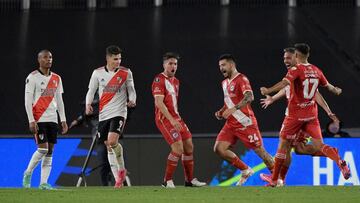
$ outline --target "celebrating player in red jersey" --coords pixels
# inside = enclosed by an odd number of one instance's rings
[[[241,171],[242,175],[237,185],[242,185],[254,172],[250,167],[240,160],[238,156],[229,149],[231,145],[235,144],[237,140],[241,140],[248,149],[253,149],[258,156],[263,160],[270,171],[272,170],[274,163],[273,159],[263,147],[262,137],[259,130],[255,116],[250,104],[254,99],[252,90],[249,81],[245,75],[238,72],[236,68],[236,64],[232,55],[228,54],[224,54],[219,59],[219,66],[220,70],[226,79],[222,82],[222,86],[224,94],[224,105],[220,110],[215,113],[216,118],[220,120],[225,117],[226,123],[218,135],[215,143],[214,150],[219,156],[226,160]]]
[[[188,128],[185,123],[179,115],[177,102],[179,90],[179,81],[175,76],[178,64],[179,55],[175,53],[166,53],[163,57],[163,63],[164,71],[156,76],[152,84],[152,92],[155,102],[155,123],[158,128],[171,148],[171,151],[168,156],[163,186],[167,188],[175,188],[175,186],[172,179],[179,160],[181,158],[184,169],[185,179],[185,186],[201,187],[207,184],[199,181],[195,178],[193,178],[193,169],[194,165],[192,136]]]
[[[41,169],[41,180],[38,188],[48,190],[53,189],[51,185],[47,183],[52,166],[52,157],[54,146],[57,142],[58,126],[58,112],[60,117],[62,129],[62,134],[66,133],[68,129],[66,121],[64,105],[62,97],[63,89],[61,77],[53,72],[50,71],[53,59],[51,52],[47,50],[43,50],[39,52],[38,57],[39,68],[31,73],[29,75],[26,80],[25,93],[25,105],[28,118],[30,131],[34,134],[36,143],[38,147],[32,156],[27,168],[24,173],[23,180],[23,187],[27,188],[31,188],[31,179],[33,171],[40,161],[42,160]]]
[[[314,147],[310,144],[306,144],[306,139],[311,136],[301,130],[299,133],[298,131],[297,138],[290,144],[295,150],[295,154],[305,155],[320,156],[324,156],[321,151],[315,151]],[[290,84],[284,88],[279,91],[279,92],[272,96],[267,95],[266,98],[262,99],[261,100],[262,107],[265,109],[274,102],[285,96],[288,100],[290,97]],[[317,91],[315,94],[315,99],[316,103],[320,105],[328,115],[334,122],[339,122],[338,118],[332,112],[327,103],[320,93]],[[295,48],[290,47],[284,49],[284,55],[283,57],[285,65],[288,69],[296,65],[295,52]],[[280,170],[279,179],[285,182],[286,175],[289,167],[291,163],[291,150],[288,150],[285,161]],[[271,175],[261,173],[260,176],[264,181],[271,182]],[[286,109],[285,115],[288,115],[288,110]]]
[[[325,77],[320,69],[313,65],[308,63],[308,59],[310,51],[310,47],[306,44],[295,44],[296,53],[295,51],[297,65],[289,69],[287,74],[284,79],[270,88],[261,87],[260,90],[262,95],[267,95],[279,91],[288,85],[292,88],[290,92],[291,93],[288,105],[288,115],[285,117],[282,128],[280,132],[280,138],[278,150],[275,157],[275,165],[272,177],[272,187],[277,185],[280,170],[286,158],[286,154],[290,147],[291,141],[295,139],[298,132],[302,130],[307,133],[312,137],[313,146],[316,151],[320,151],[327,157],[335,161],[338,166],[341,170],[345,179],[350,178],[350,171],[345,161],[340,159],[337,149],[323,143],[321,131],[317,113],[317,106],[315,102],[315,94],[317,91],[319,85],[326,87],[331,92],[337,95],[341,94],[341,89],[330,84]]]

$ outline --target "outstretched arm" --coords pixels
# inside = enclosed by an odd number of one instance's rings
[[[284,87],[283,89],[282,89],[274,95],[272,96],[266,95],[266,98],[262,98],[260,103],[262,104],[262,108],[266,109],[267,107],[273,103],[281,98],[286,96],[286,92]]]
[[[339,122],[339,120],[333,112],[332,114],[332,112],[326,101],[320,93],[318,90],[315,95],[315,101],[318,102],[316,103],[322,107],[322,108],[333,121],[338,122]]]
[[[284,88],[288,85],[290,85],[290,83],[287,79],[283,79],[283,80],[279,82],[273,86],[269,88],[263,87],[260,88],[261,94],[265,96],[266,95],[268,95],[274,92],[277,92]]]

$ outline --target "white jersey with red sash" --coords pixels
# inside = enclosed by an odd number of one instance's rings
[[[97,88],[98,90],[100,100],[99,105],[99,121],[107,120],[114,117],[120,116],[126,118],[127,114],[127,105],[128,99],[132,101],[136,100],[136,95],[133,80],[132,73],[129,68],[121,67],[114,70],[116,71],[110,71],[105,67],[101,67],[94,70],[90,80],[89,87],[89,92],[95,92]],[[86,103],[91,102],[88,95],[87,96]]]
[[[28,96],[33,100],[25,102],[32,102],[32,110],[27,110],[29,122],[34,122],[32,121],[41,122],[53,122],[57,123],[58,121],[57,112],[58,106],[55,98],[60,96],[60,98],[63,91],[62,81],[60,76],[52,72],[51,71],[49,76],[43,75],[39,70],[35,70],[29,75],[26,80],[25,92],[25,96]]]

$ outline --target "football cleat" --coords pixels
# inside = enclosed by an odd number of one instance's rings
[[[123,185],[124,180],[125,182],[126,177],[126,173],[127,173],[126,169],[121,169],[123,170],[119,170],[118,173],[118,181],[117,179],[114,187],[115,188],[121,188]]]
[[[343,175],[346,180],[350,178],[351,174],[350,170],[345,160],[340,160],[339,163],[340,168]]]
[[[31,186],[31,181],[32,175],[31,173],[29,174],[25,172],[24,172],[22,185],[23,185],[24,188],[30,188]]]
[[[200,187],[208,185],[204,182],[200,182],[197,178],[192,178],[194,179],[189,182],[185,182],[185,187]]]
[[[39,185],[39,189],[44,190],[57,190],[51,186],[51,185],[47,183],[44,183]]]
[[[240,186],[244,184],[250,176],[254,174],[254,171],[250,168],[246,169],[241,171],[241,176],[240,180],[236,183],[236,186]]]
[[[167,188],[175,188],[175,186],[173,180],[170,180],[166,181],[162,183],[162,187]]]

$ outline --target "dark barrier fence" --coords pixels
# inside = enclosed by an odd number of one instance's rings
[[[77,9],[81,10],[92,9],[109,9],[125,7],[130,7],[134,8],[145,7],[163,6],[170,7],[200,6],[213,6],[228,5],[236,7],[247,7],[288,6],[311,7],[315,6],[330,7],[354,7],[360,5],[360,0],[0,0],[0,12],[9,11],[20,11],[23,9]]]

